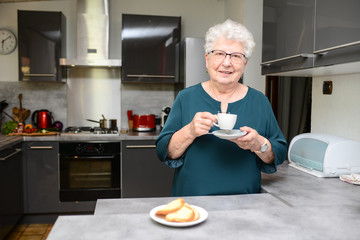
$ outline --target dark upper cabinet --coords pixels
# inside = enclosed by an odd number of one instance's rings
[[[263,38],[262,61],[262,74],[267,74],[275,72],[281,72],[309,68],[313,66],[313,59],[312,57],[314,41],[314,22],[315,0],[264,0],[263,4]]]
[[[360,60],[360,16],[358,12],[360,8],[360,2],[356,0],[264,0],[263,25],[263,30],[262,75],[268,74],[288,72],[295,70],[303,70],[344,63],[355,62]],[[301,75],[302,71],[296,73]],[[308,73],[304,71],[305,75]]]
[[[140,82],[175,83],[179,81],[178,72],[178,61],[179,55],[178,51],[180,39],[180,33],[181,17],[144,15],[123,14],[122,19],[122,82]]]
[[[27,11],[18,10],[18,18],[19,66],[19,81],[47,81],[62,82],[62,74],[59,62],[60,58],[65,57],[66,49],[65,45],[66,39],[65,32],[66,23],[65,16],[60,12]]]
[[[314,51],[317,55],[314,66],[316,67],[351,62],[360,61],[360,16],[359,12],[360,8],[360,1],[356,0],[316,0],[316,31]]]

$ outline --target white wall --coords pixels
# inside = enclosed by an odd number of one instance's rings
[[[360,86],[360,73],[355,74],[335,75],[330,76],[316,77],[313,78],[312,93],[312,99],[311,132],[315,132],[326,133],[340,136],[355,140],[360,141],[360,108],[359,104],[360,100],[360,96],[359,92]],[[323,95],[322,92],[323,81],[333,81],[333,93],[330,95]]]
[[[244,78],[244,84],[254,88],[264,93],[265,93],[265,76],[261,76],[261,67],[260,67],[262,52],[262,28],[263,0],[226,0],[225,9],[225,17],[241,23],[248,28],[249,31],[253,34],[256,45],[252,56],[249,60],[247,65],[245,69]]]

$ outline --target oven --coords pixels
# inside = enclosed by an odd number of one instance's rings
[[[112,198],[120,198],[121,194],[120,171],[120,142],[112,142],[93,141],[89,142],[60,142],[59,146],[60,174],[60,202],[77,201],[96,201],[97,199]]]

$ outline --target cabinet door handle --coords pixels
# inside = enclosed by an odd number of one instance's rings
[[[136,149],[151,148],[156,148],[156,145],[126,145],[126,148],[129,149]]]
[[[1,156],[0,161],[4,161],[16,154],[22,151],[22,149],[16,149],[14,152],[4,157],[2,157]]]
[[[71,156],[65,155],[67,156],[61,156],[62,159],[72,160],[74,159],[81,160],[86,159],[84,160],[93,159],[114,159],[115,157],[114,155],[106,156],[85,156],[69,155]]]
[[[130,77],[136,78],[140,77],[145,78],[175,78],[175,76],[171,75],[142,75],[128,74],[127,77],[128,77],[132,78]]]
[[[260,65],[265,66],[269,66],[274,63],[285,61],[301,57],[304,58],[312,58],[316,56],[313,54],[309,54],[303,53],[301,54],[295,55],[282,58],[269,61],[260,63]]]
[[[30,149],[37,150],[50,150],[54,148],[51,146],[30,146]]]
[[[357,45],[360,45],[360,41],[357,41],[349,43],[336,46],[324,49],[319,50],[312,52],[315,54],[321,54],[325,55],[326,54],[330,51],[337,50],[343,48],[349,47]]]
[[[23,76],[30,77],[56,77],[56,74],[28,74],[26,73],[22,75],[25,75]]]

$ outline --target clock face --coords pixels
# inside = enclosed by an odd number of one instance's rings
[[[17,44],[17,40],[15,36],[11,31],[3,29],[0,29],[0,54],[4,55],[9,54],[15,49]]]

